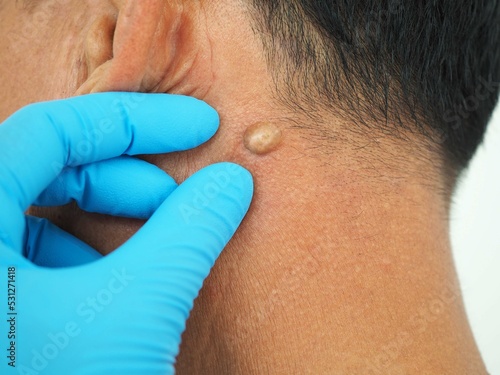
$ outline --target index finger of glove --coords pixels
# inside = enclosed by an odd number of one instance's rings
[[[22,243],[22,233],[24,226],[24,212],[38,196],[60,173],[64,167],[81,165],[124,155],[165,153],[193,148],[208,140],[217,131],[219,120],[217,113],[206,104],[193,98],[161,94],[104,93],[78,97],[70,99],[30,105],[12,115],[0,128],[0,198],[3,208],[0,214],[0,240],[16,247]]]

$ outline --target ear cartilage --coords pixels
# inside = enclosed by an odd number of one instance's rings
[[[244,144],[247,149],[254,154],[259,155],[264,155],[275,150],[280,144],[282,140],[282,132],[276,124],[269,122],[259,122],[253,124],[246,129],[244,136]]]

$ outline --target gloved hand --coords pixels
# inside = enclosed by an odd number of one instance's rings
[[[208,140],[218,128],[218,116],[212,108],[192,98],[163,95],[116,93],[106,93],[32,105],[17,112],[0,126],[0,280],[0,340],[2,352],[0,374],[121,374],[172,374],[186,320],[204,280],[216,259],[239,225],[250,204],[253,188],[251,176],[244,168],[228,163],[211,166],[199,172],[177,188],[171,178],[152,165],[126,155],[170,152],[192,148]],[[59,205],[75,199],[83,209],[95,212],[144,218],[153,215],[139,232],[115,252],[102,258],[91,248],[44,220],[27,217],[24,212],[34,202],[40,205]]]

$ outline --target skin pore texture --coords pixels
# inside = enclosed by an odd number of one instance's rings
[[[148,0],[122,1],[83,0],[46,0],[22,6],[22,2],[0,1],[0,75],[2,79],[0,121],[28,103],[94,92],[121,90],[192,95],[204,100],[220,111],[221,127],[214,139],[196,150],[170,155],[144,156],[180,182],[202,167],[220,161],[236,162],[251,170],[257,187],[251,209],[237,234],[221,255],[196,302],[184,335],[176,373],[180,374],[486,374],[467,321],[450,249],[448,211],[450,197],[436,157],[420,145],[416,136],[408,135],[408,141],[394,139],[373,130],[367,133],[346,131],[356,126],[326,111],[305,117],[279,104],[262,44],[243,2],[229,0],[213,1]],[[51,209],[33,208],[32,213],[49,219],[107,255],[125,241],[141,226],[142,222],[85,213],[73,205]],[[328,127],[330,136],[325,137],[321,127]]]

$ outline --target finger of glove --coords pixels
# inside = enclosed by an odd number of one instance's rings
[[[208,140],[217,130],[219,120],[216,112],[206,104],[193,98],[160,94],[105,93],[84,96],[58,101],[30,105],[12,115],[0,128],[0,201],[4,207],[0,213],[0,241],[17,250],[23,242],[24,212],[29,206],[66,166],[76,166],[112,158],[124,154],[128,155],[172,152],[192,148]]]
[[[251,174],[241,167],[228,163],[211,165],[194,175],[176,189],[139,232],[135,235],[117,251],[109,255],[103,260],[117,267],[121,264],[129,271],[131,279],[136,277],[137,299],[134,306],[145,309],[141,315],[144,323],[146,316],[155,321],[153,334],[158,334],[157,330],[163,328],[165,339],[157,345],[166,345],[164,352],[174,354],[167,361],[175,361],[181,334],[185,327],[185,322],[202,285],[217,258],[237,229],[249,208],[253,193],[253,184]],[[150,332],[149,327],[143,327],[140,332]]]
[[[147,220],[177,186],[176,182],[161,169],[147,162],[131,157],[123,156],[118,158],[71,168],[66,168],[61,174],[37,199],[33,204],[39,206],[60,206],[76,201],[80,208],[89,212]]]
[[[83,265],[103,258],[96,250],[51,223],[47,220],[29,216],[27,218],[27,240],[24,256],[29,260],[39,266],[54,268]]]

